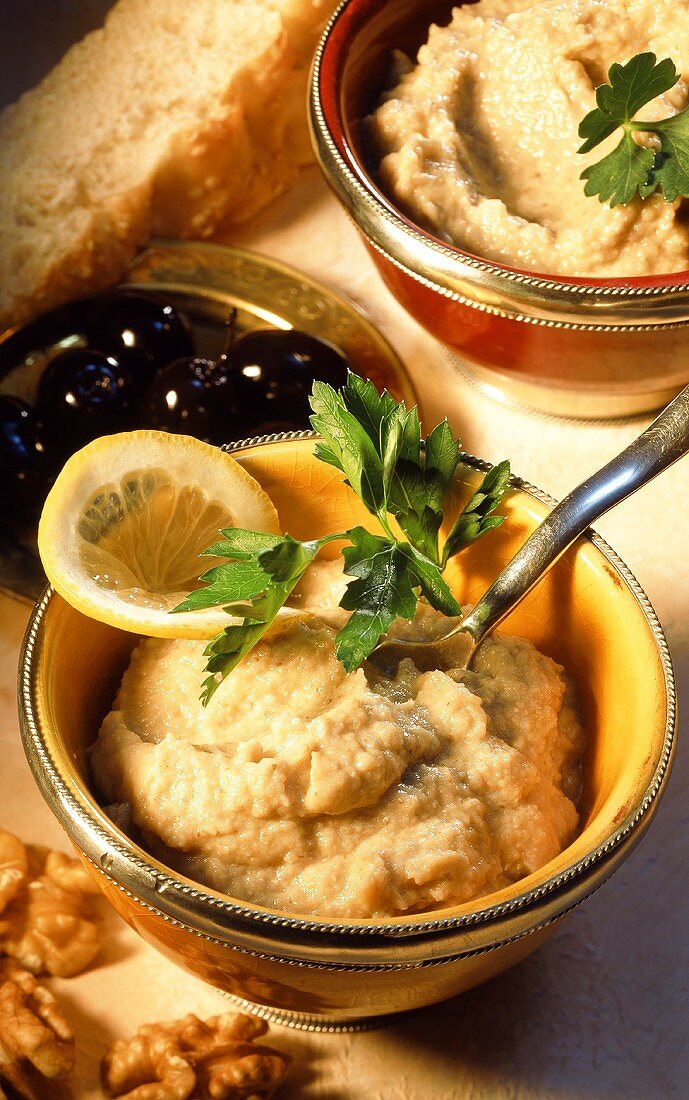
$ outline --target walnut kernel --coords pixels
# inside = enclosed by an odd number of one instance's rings
[[[97,953],[101,942],[100,927],[89,895],[97,891],[78,861],[58,852],[32,845],[25,847],[10,834],[0,833],[0,843],[4,842],[6,852],[14,851],[14,856],[5,855],[6,863],[4,900],[0,892],[0,953],[9,955],[34,974],[47,973],[63,977],[71,976],[84,969]],[[23,866],[27,868],[17,888],[11,893],[12,869]],[[19,862],[17,845],[24,849],[25,864]],[[0,858],[0,890],[2,886],[2,862]],[[13,850],[7,838],[14,842]]]
[[[0,829],[0,913],[25,884],[28,874],[28,862],[25,847],[21,841],[12,834]]]
[[[255,1044],[253,1040],[267,1031],[267,1025],[262,1021],[235,1013],[227,1013],[204,1022],[192,1014],[175,1022],[144,1025],[130,1040],[117,1040],[102,1061],[102,1080],[110,1096],[125,1100],[266,1100],[284,1079],[290,1060],[286,1054]]]
[[[65,1078],[75,1066],[75,1041],[73,1033],[52,994],[35,980],[34,976],[9,959],[0,959],[0,1082],[4,1080],[21,1096],[31,1100],[55,1095],[54,1085],[48,1088],[46,1082]]]

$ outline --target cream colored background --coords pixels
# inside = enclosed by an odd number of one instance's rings
[[[273,1042],[296,1056],[296,1066],[280,1095],[282,1100],[570,1100],[587,1097],[617,1100],[652,1100],[686,1096],[689,1077],[689,753],[680,729],[679,750],[668,791],[647,838],[615,877],[573,914],[535,956],[490,984],[445,1004],[419,1012],[384,1030],[346,1036],[308,1035],[274,1027]],[[313,168],[305,173],[293,191],[231,240],[295,264],[350,294],[371,314],[404,358],[418,388],[429,426],[448,414],[468,450],[492,460],[509,457],[516,472],[558,497],[617,452],[643,427],[641,423],[597,427],[561,423],[511,411],[481,396],[450,367],[440,346],[403,313],[383,287],[350,224]],[[222,996],[158,956],[105,910],[106,944],[93,969],[75,978],[51,981],[78,1033],[80,1056],[72,1091],[75,1100],[100,1097],[98,1060],[113,1036],[131,1033],[141,1023],[193,1011],[202,1016],[223,1011],[228,1005]],[[599,523],[598,528],[624,558],[649,593],[667,633],[677,672],[680,706],[689,707],[689,457]],[[29,839],[68,849],[65,838],[34,787],[19,741],[15,696],[16,660],[29,609],[0,595],[0,824]],[[79,2],[0,0],[0,71],[14,52],[20,8],[27,19],[50,7],[73,19]],[[5,74],[1,88],[18,90],[22,76]],[[54,41],[66,39],[65,24]]]

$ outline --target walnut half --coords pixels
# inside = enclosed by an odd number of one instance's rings
[[[17,837],[12,834],[0,829],[0,913],[25,885],[28,877],[28,860],[25,846]]]
[[[0,953],[9,955],[33,974],[50,973],[64,978],[77,973],[90,963],[100,947],[101,933],[90,895],[99,892],[87,873],[77,860],[55,851],[32,845],[25,846],[11,834],[0,829]]]
[[[14,1089],[24,1100],[41,1100],[56,1097],[56,1086],[51,1083],[67,1076],[75,1066],[75,1041],[73,1032],[61,1013],[57,1002],[49,991],[37,983],[33,976],[10,959],[0,959],[0,1097],[4,1095],[2,1088],[3,1081]]]
[[[267,1100],[284,1079],[290,1060],[288,1055],[254,1043],[254,1039],[266,1033],[268,1026],[263,1021],[236,1013],[227,1013],[204,1022],[191,1013],[179,1021],[145,1025],[130,1039],[116,1041],[103,1059],[102,1078],[109,1095],[124,1100]]]

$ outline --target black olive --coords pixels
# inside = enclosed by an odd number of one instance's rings
[[[183,358],[174,362],[156,375],[145,393],[141,408],[141,420],[147,426],[171,432],[191,435],[208,442],[219,444],[231,441],[241,434],[232,380],[225,362],[222,358],[217,362],[199,358]]]
[[[315,380],[321,380],[338,389],[346,383],[348,360],[334,345],[298,330],[258,330],[250,332],[239,338],[229,352],[232,371],[237,383],[237,397],[242,418],[249,434],[263,434],[269,431],[308,429],[310,413],[309,398]]]
[[[136,426],[137,391],[129,373],[116,359],[90,348],[80,348],[63,352],[52,359],[42,374],[37,391],[36,407],[54,451],[64,459],[96,437],[130,429]]]
[[[54,464],[42,425],[32,408],[16,396],[0,396],[0,500],[4,520],[36,518],[48,490],[54,470]]]
[[[175,308],[141,292],[124,290],[104,296],[96,302],[86,323],[90,345],[113,357],[128,369],[140,392],[144,391],[156,372],[176,360],[194,355],[194,343],[188,322]]]

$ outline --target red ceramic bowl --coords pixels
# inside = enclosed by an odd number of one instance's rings
[[[514,269],[474,256],[433,236],[409,220],[378,188],[364,142],[361,122],[378,102],[388,72],[391,51],[397,47],[413,57],[426,38],[429,23],[448,23],[454,3],[440,0],[342,0],[327,28],[315,57],[310,97],[311,126],[317,155],[328,182],[355,221],[386,284],[402,305],[425,327],[449,346],[478,380],[509,397],[561,415],[602,418],[640,414],[665,404],[689,379],[689,271],[660,276],[622,279],[577,279]]]

